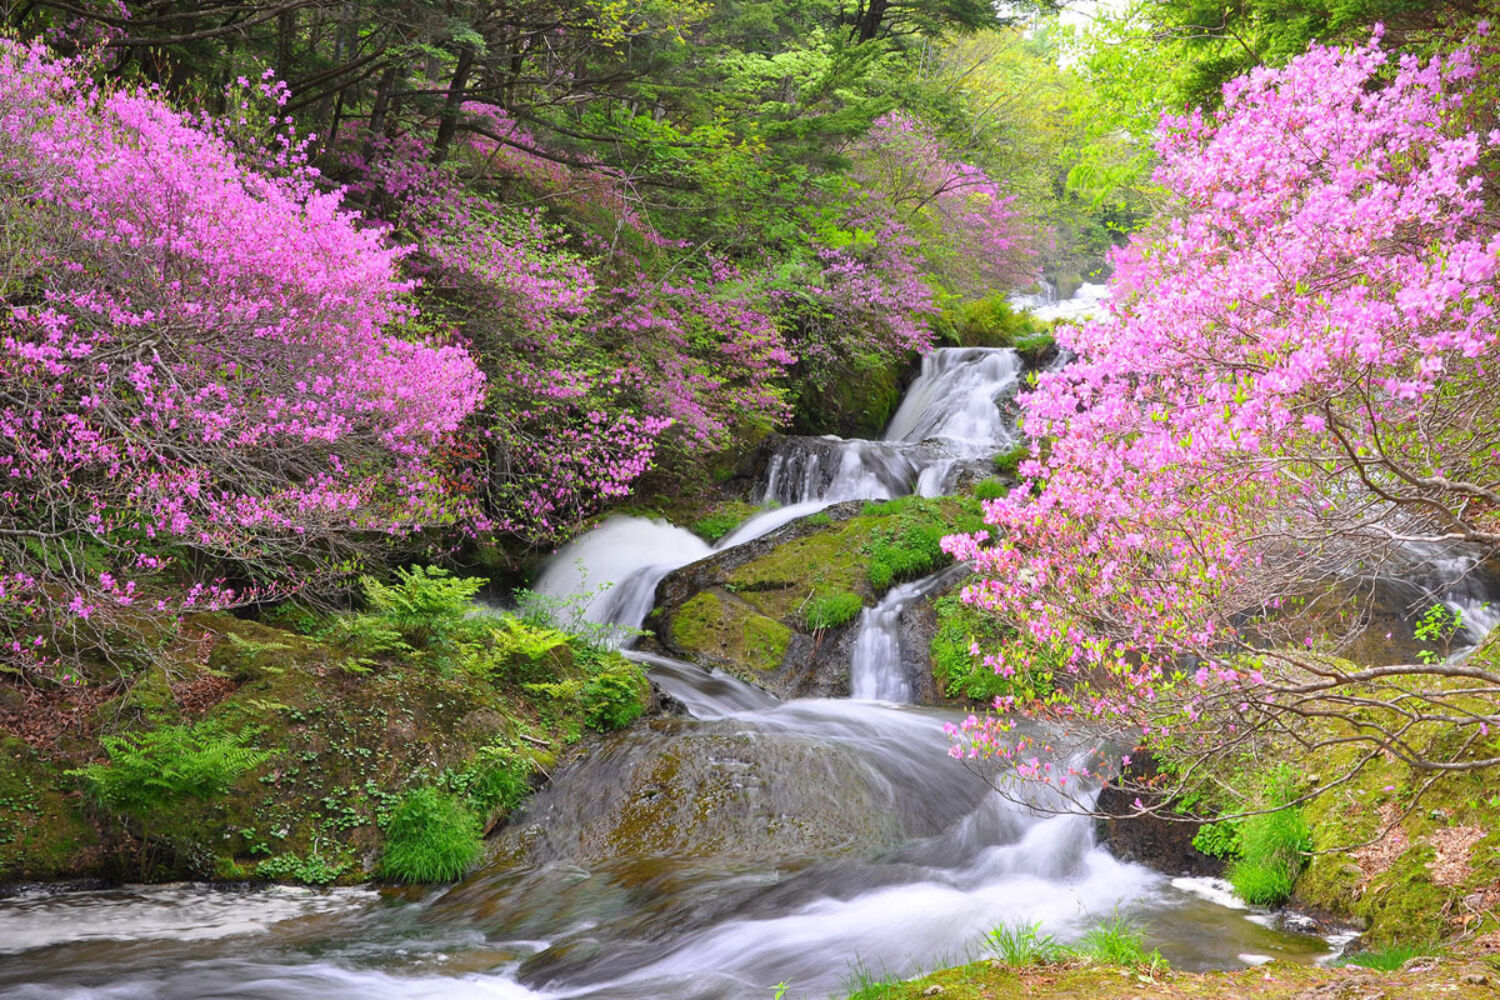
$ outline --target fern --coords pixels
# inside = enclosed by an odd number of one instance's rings
[[[214,722],[194,725],[168,725],[140,734],[102,737],[101,744],[110,759],[109,763],[98,762],[67,772],[80,778],[92,798],[113,812],[144,820],[188,798],[205,799],[224,794],[239,777],[259,766],[280,752],[248,746],[255,730],[227,733]]]
[[[490,636],[497,654],[503,657],[518,657],[535,662],[557,647],[568,644],[569,636],[560,630],[542,625],[533,624],[511,615],[502,615],[497,619],[500,627],[491,630]]]
[[[396,630],[405,641],[417,649],[451,646],[473,608],[473,599],[485,582],[482,578],[454,577],[436,566],[396,570],[396,585],[387,585],[367,576],[360,579],[374,616]]]

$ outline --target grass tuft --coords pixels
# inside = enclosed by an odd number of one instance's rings
[[[845,625],[856,618],[863,608],[863,603],[859,595],[846,591],[840,591],[832,593],[814,595],[801,607],[801,616],[807,628],[814,631]]]
[[[1439,953],[1439,946],[1428,943],[1403,943],[1341,957],[1335,964],[1341,966],[1354,966],[1379,971],[1390,972],[1400,970],[1406,963],[1414,958],[1434,955]]]
[[[1053,936],[1042,931],[1040,921],[1029,924],[1002,924],[994,928],[986,935],[985,942],[996,959],[1007,966],[1018,967],[1050,964],[1063,960],[1068,952]]]
[[[480,819],[454,796],[432,787],[422,787],[407,793],[392,813],[385,829],[386,843],[379,873],[393,881],[413,883],[449,882],[460,877],[476,862],[482,852]]]
[[[1238,823],[1239,856],[1229,867],[1227,877],[1237,892],[1245,901],[1255,905],[1277,906],[1289,898],[1312,847],[1311,827],[1300,808],[1288,806],[1273,812],[1251,816]],[[1296,798],[1296,776],[1290,768],[1282,767],[1272,772],[1266,780],[1265,798],[1268,805],[1285,804]]]
[[[1097,922],[1071,949],[1075,955],[1097,964],[1131,967],[1148,966],[1154,969],[1163,967],[1167,964],[1157,949],[1146,950],[1144,932],[1117,912],[1109,918]]]

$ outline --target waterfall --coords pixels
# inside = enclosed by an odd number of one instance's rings
[[[639,518],[613,517],[564,548],[548,564],[533,589],[555,601],[581,600],[584,620],[638,628],[650,610],[655,587],[668,572],[711,554],[756,539],[790,522],[841,501],[889,499],[910,494],[937,496],[950,492],[964,463],[976,463],[1012,445],[1018,435],[999,405],[1019,387],[1023,366],[1015,350],[994,348],[940,348],[929,353],[880,442],[833,437],[784,437],[768,460],[753,495],[758,502],[773,505],[730,532],[712,549],[683,528]]]

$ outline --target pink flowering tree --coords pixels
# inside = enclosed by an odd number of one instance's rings
[[[892,112],[877,119],[853,149],[854,173],[867,199],[875,201],[908,232],[926,272],[947,292],[958,294],[983,294],[1029,283],[1035,276],[1035,254],[1028,226],[1016,210],[1015,199],[981,167],[962,161],[926,124],[906,113]]]
[[[785,415],[784,378],[793,360],[779,330],[734,266],[713,257],[683,255],[676,268],[661,261],[684,249],[663,239],[632,210],[616,177],[586,164],[567,166],[547,157],[537,139],[495,108],[470,108],[479,130],[442,165],[435,165],[418,136],[368,142],[344,153],[353,195],[391,221],[414,248],[405,266],[423,282],[417,294],[427,321],[454,330],[488,376],[486,403],[467,450],[490,529],[526,543],[549,543],[631,492],[642,475],[666,460],[689,463],[730,446],[737,432],[778,422]],[[575,233],[535,203],[525,208],[505,205],[496,190],[523,190],[525,201],[563,201],[576,214],[608,216],[623,239],[617,243]]]
[[[4,630],[3,669],[45,680],[77,657],[111,653],[110,630],[128,624],[147,634],[160,616],[317,590],[354,568],[384,537],[454,520],[462,510],[446,501],[441,450],[484,395],[483,378],[463,349],[407,335],[416,322],[398,266],[403,252],[342,208],[339,194],[321,191],[290,140],[267,156],[280,164],[275,176],[245,165],[228,143],[146,91],[96,87],[84,63],[53,58],[41,47],[0,40],[0,229],[5,238],[0,257],[0,617]]]
[[[1065,718],[1080,733],[1113,732],[1119,745],[1167,750],[1187,781],[1209,757],[1342,741],[1358,749],[1349,768],[1323,777],[1323,787],[1342,781],[1375,755],[1390,754],[1433,775],[1500,764],[1500,674],[1492,644],[1466,659],[1372,665],[1339,658],[1347,630],[1319,610],[1321,598],[1352,595],[1351,579],[1369,579],[1431,546],[1464,545],[1480,559],[1500,549],[1500,318],[1500,246],[1484,170],[1500,135],[1475,128],[1485,109],[1465,103],[1477,75],[1471,51],[1392,65],[1373,43],[1352,52],[1316,46],[1281,70],[1261,69],[1226,86],[1222,111],[1163,121],[1157,182],[1173,196],[1159,223],[1117,255],[1111,317],[1059,333],[1080,361],[1043,377],[1023,400],[1025,427],[1036,443],[1015,491],[986,505],[999,538],[951,536],[945,547],[982,574],[963,596],[1014,625],[1013,639],[981,654],[1001,674],[1046,662],[1056,669],[1061,691],[1037,710]],[[1123,757],[1075,759],[1020,735],[1010,720],[1021,706],[1003,700],[996,715],[955,727],[955,755],[999,758],[1026,776],[1077,788],[1081,775],[1113,776]]]

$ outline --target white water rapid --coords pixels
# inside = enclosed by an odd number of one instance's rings
[[[1163,876],[1114,858],[1095,843],[1091,821],[1018,804],[951,757],[943,726],[955,713],[914,707],[900,664],[901,615],[914,599],[948,581],[941,575],[897,587],[861,618],[853,659],[854,699],[779,701],[756,687],[666,657],[630,652],[687,712],[616,733],[567,766],[499,833],[494,862],[455,886],[426,891],[143,888],[0,900],[0,999],[9,1000],[424,1000],[587,998],[591,1000],[766,1000],[781,982],[796,1000],[834,996],[857,974],[902,976],[983,954],[983,935],[1000,923],[1035,923],[1066,940],[1116,912],[1137,921],[1177,968],[1226,967],[1274,956],[1306,961],[1326,950],[1320,941],[1278,933]],[[1013,440],[996,402],[1015,386],[1020,364],[1008,351],[939,351],[928,361],[881,443],[793,438],[768,466],[763,492],[787,506],[758,515],[719,544],[741,543],[837,500],[942,491],[961,463],[985,457]],[[555,600],[576,599],[590,621],[634,628],[644,619],[662,575],[713,551],[689,532],[640,518],[614,518],[561,551],[535,587]]]

